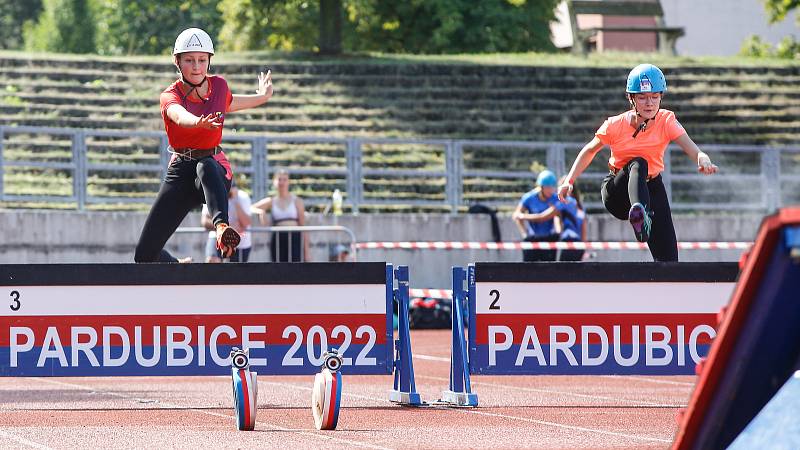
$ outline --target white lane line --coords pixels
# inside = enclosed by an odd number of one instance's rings
[[[603,378],[608,378],[631,379],[645,381],[660,384],[666,384],[686,386],[694,386],[697,384],[694,382],[687,382],[671,380],[667,380],[651,378],[641,376],[621,375],[602,375]]]
[[[669,443],[673,441],[653,437],[632,435],[585,427],[582,427],[503,414],[483,411],[463,409],[452,409],[460,412],[521,421],[577,431],[602,434],[624,438]],[[381,449],[386,448],[365,443],[327,436],[299,429],[295,430],[257,421],[259,423],[284,431],[332,440],[362,447]],[[605,400],[629,400],[599,396],[593,396],[560,391],[539,389],[505,385],[494,383],[472,383],[475,384],[536,392],[550,393]],[[118,395],[124,397],[124,395],[105,391],[98,391],[89,387],[47,379],[39,379],[41,380],[98,392]],[[311,389],[306,387],[287,383],[261,382],[265,384],[279,385],[306,391]],[[192,410],[201,413],[236,420],[233,416],[201,410]],[[387,399],[349,394],[353,397],[388,403]],[[449,382],[449,378],[424,376],[417,377]],[[684,405],[665,405],[647,402],[636,402],[640,403],[649,403],[653,406],[670,407],[680,407]],[[171,405],[165,404],[166,406],[181,407],[178,405]]]
[[[549,389],[533,388],[502,384],[498,383],[471,381],[471,386],[482,386],[503,388],[506,389],[549,394],[555,394],[580,398],[618,402],[626,402],[634,405],[656,407],[670,407],[677,408],[684,407],[687,405],[672,405],[668,404],[651,402],[640,400],[634,400],[617,397],[610,397],[586,394],[581,394],[572,392]],[[420,375],[416,375],[416,378],[430,379],[449,383],[449,378],[428,376]]]
[[[274,428],[281,431],[319,438],[327,440],[355,446],[383,450],[391,450],[390,448],[357,441],[334,437],[307,431],[303,429],[291,429],[267,422],[256,420],[256,423],[270,428]],[[44,378],[33,378],[36,380],[91,391],[123,398],[141,400],[140,398],[128,396],[124,394],[110,391],[95,389],[92,387]],[[236,420],[235,416],[223,414],[205,410],[191,408],[186,410],[213,416]],[[184,408],[183,406],[159,401],[159,404],[171,408]],[[288,383],[287,386],[293,386]]]
[[[290,383],[275,382],[258,380],[258,384],[263,384],[281,387],[288,387],[292,388],[312,392],[313,388]],[[350,393],[342,392],[342,396],[350,397],[359,399],[382,402],[389,402],[389,399],[378,399],[374,397]]]
[[[95,389],[91,387],[77,384],[64,382],[46,378],[28,378],[34,381],[40,381],[63,386],[72,387],[80,389],[125,399],[137,400],[144,403],[148,403],[153,401],[157,401],[157,399],[139,397],[135,397],[120,393],[111,391]]]
[[[45,450],[50,450],[51,448],[41,444],[36,443],[27,439],[15,435],[7,432],[0,429],[0,437],[2,437],[16,442],[27,447],[35,448]]]
[[[451,363],[451,359],[448,357],[441,357],[428,355],[418,354],[414,354],[411,356],[415,359],[416,359],[433,361]]]
[[[389,448],[375,445],[367,443],[340,438],[307,431],[304,429],[293,429],[287,428],[257,420],[256,423],[265,425],[271,428],[275,428],[281,431],[299,434],[302,435],[315,437],[360,447],[384,450],[392,450]],[[236,417],[219,413],[215,413],[210,411],[204,411],[200,410],[199,412],[214,416],[232,419]]]
[[[553,422],[495,413],[486,412],[477,410],[463,409],[454,409],[459,412],[508,419],[516,420],[544,425],[571,430],[588,432],[592,433],[608,435],[630,439],[668,443],[672,443],[673,441],[655,437],[641,436],[615,432],[592,428],[569,425],[562,424]]]
[[[633,435],[603,430],[584,427],[561,424],[553,422],[527,418],[498,413],[493,413],[471,409],[455,409],[454,407],[453,411],[468,413],[521,421],[572,430],[603,434],[630,439],[638,439],[638,440],[670,443],[673,441],[653,437]],[[306,390],[312,390],[301,386],[287,383],[267,382],[269,384],[299,389]],[[389,400],[366,396],[356,395],[350,395],[354,397],[371,400],[379,402],[389,402]],[[445,407],[436,409],[450,409]],[[430,379],[435,377],[426,377]]]
[[[665,380],[646,377],[633,375],[599,375],[602,377],[607,378],[611,378],[632,379],[652,382],[655,383],[669,384],[680,385],[693,386],[697,383],[691,382],[686,382],[670,380]],[[450,363],[451,359],[446,357],[442,357],[420,354],[414,354],[413,358],[422,360],[442,362]]]

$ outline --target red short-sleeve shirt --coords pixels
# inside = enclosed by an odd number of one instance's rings
[[[232,96],[225,79],[219,76],[208,76],[209,88],[208,96],[204,101],[189,97],[185,97],[181,89],[182,82],[178,80],[161,93],[160,98],[161,112],[170,146],[176,149],[190,148],[195,149],[209,149],[218,146],[222,137],[222,127],[211,130],[199,128],[188,128],[182,127],[173,122],[166,114],[167,109],[175,103],[182,106],[191,113],[198,116],[219,113],[223,114],[221,120],[224,124],[224,114],[228,112],[232,100]]]

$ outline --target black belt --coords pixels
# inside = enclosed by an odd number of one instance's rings
[[[196,160],[215,155],[221,151],[221,147],[218,146],[210,149],[194,149],[190,148],[178,149],[172,149],[174,153],[175,153],[180,157]]]
[[[615,176],[621,171],[624,169],[619,169],[615,167],[614,167],[609,164],[608,166],[611,174]],[[648,182],[660,176],[660,174],[658,174],[654,176],[649,176],[649,174],[646,178],[647,183]]]

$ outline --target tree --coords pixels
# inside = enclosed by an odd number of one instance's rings
[[[104,54],[169,54],[178,32],[193,26],[205,29],[220,47],[229,50],[258,50],[267,49],[313,51],[328,54],[363,51],[418,53],[455,53],[512,52],[553,49],[550,39],[549,22],[553,20],[557,0],[414,0],[395,1],[375,0],[32,0],[28,2],[17,0],[0,0],[0,18],[15,23],[35,9],[36,1],[41,2],[42,10],[36,23],[24,27],[26,47],[33,50],[76,52],[98,52]],[[11,11],[9,4],[20,10]]]
[[[320,53],[324,54],[333,55],[342,53],[342,4],[341,0],[320,0],[319,23],[319,45]]]
[[[98,50],[105,54],[171,54],[175,39],[182,30],[192,27],[202,28],[214,38],[222,27],[222,18],[217,9],[220,0],[95,0],[98,4],[100,31],[98,38]]]
[[[295,50],[317,50],[319,31],[319,2],[306,0],[221,0],[218,7],[222,14],[224,24],[220,33],[220,39],[224,48],[231,50],[260,50],[273,49],[290,51]]]
[[[344,50],[419,53],[453,53],[508,52],[554,49],[550,39],[549,22],[553,20],[557,0],[421,0],[388,1],[378,0],[221,0],[220,7],[225,22],[221,38],[226,48],[237,50],[271,49],[290,50],[335,51],[338,32]],[[336,25],[335,20],[341,20],[341,28]]]
[[[559,0],[484,0],[477,2],[470,0],[412,0],[400,2],[365,2],[355,18],[358,40],[349,44],[368,50],[419,53],[456,53],[511,52],[554,49],[550,37],[549,22],[554,20],[554,10]]]
[[[0,48],[7,49],[20,49],[24,46],[23,33],[23,27],[26,22],[34,22],[38,17],[42,10],[42,0],[29,0],[25,1],[15,0],[0,0]]]
[[[89,0],[44,0],[43,9],[36,24],[30,24],[24,27],[25,47],[30,50],[75,53],[90,53],[96,51],[95,40],[95,26],[94,12]]]
[[[792,10],[800,6],[800,0],[764,0],[765,6],[770,23],[774,23],[779,22],[785,19],[787,14]],[[797,20],[800,22],[800,15]]]

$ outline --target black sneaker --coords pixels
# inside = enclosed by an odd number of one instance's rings
[[[633,228],[636,239],[640,242],[647,242],[649,239],[651,229],[652,221],[644,206],[640,203],[636,203],[630,208],[629,215],[629,220]]]

